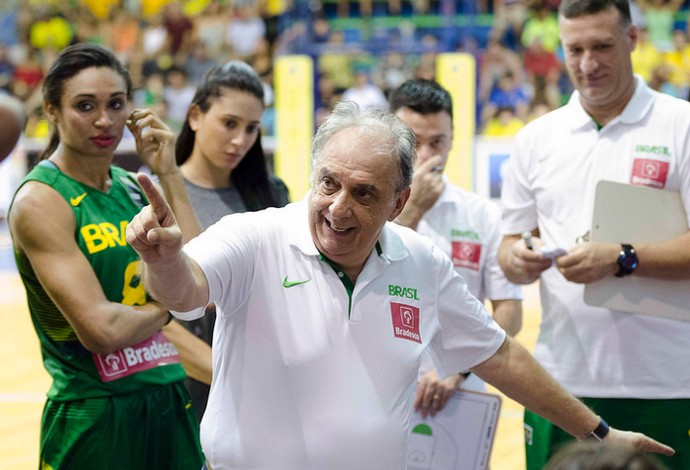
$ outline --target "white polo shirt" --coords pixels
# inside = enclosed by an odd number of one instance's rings
[[[514,153],[509,160],[502,191],[504,234],[516,234],[538,227],[544,243],[569,249],[575,245],[576,238],[585,234],[591,225],[593,197],[596,182],[603,180],[644,185],[664,190],[680,192],[686,211],[690,215],[690,103],[654,92],[637,76],[634,97],[622,113],[599,131],[581,106],[578,93],[574,93],[568,104],[530,123],[517,136]],[[583,285],[569,282],[553,267],[541,275],[542,325],[534,355],[562,385],[575,395],[587,397],[638,398],[690,398],[690,374],[683,358],[690,357],[690,323],[591,307],[583,303]]]
[[[465,280],[471,293],[480,300],[522,300],[521,288],[507,280],[498,262],[498,250],[502,237],[500,226],[501,222],[501,214],[498,205],[486,198],[452,185],[444,175],[445,187],[440,197],[419,222],[417,232],[428,237],[451,259],[456,270]],[[485,383],[473,374],[461,385],[465,389],[486,391]],[[424,373],[434,365],[425,357],[419,374]]]
[[[452,185],[444,175],[445,188],[438,200],[424,215],[417,227],[417,232],[430,238],[452,261],[456,269],[467,282],[470,292],[480,300],[488,299],[493,300],[522,299],[521,288],[507,280],[498,262],[498,250],[502,238],[501,227],[501,214],[499,206],[488,199]]]
[[[202,447],[214,470],[247,468],[264,469],[403,469],[407,430],[412,410],[410,401],[422,352],[427,349],[449,373],[467,369],[493,356],[505,339],[505,334],[473,296],[448,259],[429,240],[404,227],[387,223],[350,295],[335,270],[320,257],[308,229],[306,200],[283,208],[227,216],[185,246],[185,251],[200,265],[208,280],[211,300],[217,304],[217,317],[213,341],[213,380],[207,409],[202,422]],[[176,316],[187,319],[199,316],[197,311]]]

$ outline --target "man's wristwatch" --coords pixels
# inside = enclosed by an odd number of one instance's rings
[[[608,434],[610,429],[608,424],[603,418],[599,417],[600,421],[598,426],[591,432],[587,435],[580,440],[597,441],[603,441]]]
[[[622,244],[621,249],[617,262],[619,267],[619,271],[614,275],[617,277],[623,277],[632,274],[637,267],[639,263],[638,257],[636,252],[634,248],[629,244]]]

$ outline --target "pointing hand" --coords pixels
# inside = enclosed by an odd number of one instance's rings
[[[171,209],[149,177],[143,173],[139,173],[136,178],[148,199],[150,204],[144,207],[132,220],[126,230],[127,241],[138,254],[144,262],[153,264],[162,262],[172,257],[180,251],[182,244],[182,235]]]

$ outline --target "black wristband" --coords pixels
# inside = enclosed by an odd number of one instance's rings
[[[463,378],[465,380],[471,375],[471,371],[466,371],[468,372],[463,372],[459,373]]]
[[[585,436],[583,440],[599,441],[603,441],[608,434],[610,429],[608,424],[603,418],[599,417],[600,421],[598,425],[592,432]]]
[[[174,318],[175,317],[171,314],[173,313],[168,312],[168,318],[164,326],[167,326]]]

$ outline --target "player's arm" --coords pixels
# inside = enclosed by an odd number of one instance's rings
[[[108,301],[91,266],[74,239],[76,224],[74,213],[64,199],[49,186],[38,182],[27,182],[16,194],[9,220],[13,241],[17,249],[24,253],[45,290],[75,331],[81,343],[90,351],[103,354],[143,341],[160,329],[168,321],[168,312],[155,301],[136,307]]]

